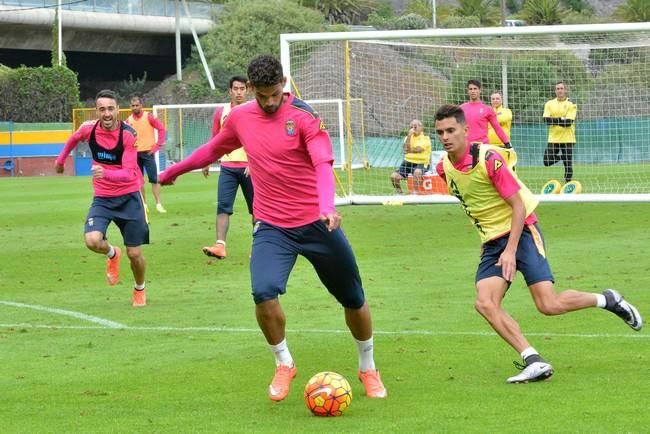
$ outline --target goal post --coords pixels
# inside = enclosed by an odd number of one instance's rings
[[[489,105],[491,92],[501,90],[505,103],[514,113],[511,141],[518,155],[518,175],[534,192],[541,193],[548,180],[565,181],[562,161],[545,167],[543,156],[548,144],[548,128],[543,119],[544,104],[555,97],[555,82],[564,81],[567,85],[569,99],[577,104],[576,143],[573,149],[573,178],[582,185],[582,194],[539,194],[542,201],[650,201],[650,23],[617,23],[611,24],[388,31],[281,34],[281,59],[285,75],[304,100],[323,100],[362,101],[361,115],[356,119],[343,115],[347,128],[363,130],[364,164],[360,166],[349,160],[342,164],[350,169],[348,194],[352,203],[417,203],[446,202],[451,199],[436,191],[420,191],[410,195],[396,196],[389,176],[403,160],[402,145],[410,120],[421,119],[433,145],[432,166],[439,157],[442,148],[434,133],[434,113],[441,104],[466,102],[466,81],[476,78],[483,83],[481,99]],[[352,134],[348,139],[350,155],[355,155],[360,144]],[[363,127],[356,127],[354,122],[361,122]]]

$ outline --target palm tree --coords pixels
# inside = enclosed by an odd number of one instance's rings
[[[319,10],[330,24],[354,24],[365,18],[368,14],[376,9],[375,1],[371,0],[300,0],[299,4]]]
[[[650,0],[627,0],[626,2],[618,7],[615,12],[615,16],[616,16],[626,22],[646,22],[650,21]]]
[[[521,12],[522,18],[527,21],[528,24],[537,25],[548,25],[559,24],[565,12],[560,3],[560,0],[525,0]]]
[[[501,20],[501,16],[500,11],[496,4],[495,0],[459,0],[459,6],[455,11],[456,15],[464,17],[469,17],[474,16],[478,18],[482,26],[492,26],[498,24]]]

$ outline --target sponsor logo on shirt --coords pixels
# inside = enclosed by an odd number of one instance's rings
[[[290,119],[286,121],[285,128],[286,132],[288,136],[295,136],[296,134],[296,129],[295,122],[291,119]]]
[[[117,156],[106,152],[101,151],[97,153],[98,160],[112,161],[116,161],[117,160]]]

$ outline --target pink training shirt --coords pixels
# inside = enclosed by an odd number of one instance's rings
[[[499,124],[496,114],[492,108],[480,101],[476,102],[465,102],[460,106],[464,113],[469,130],[467,137],[468,142],[489,143],[488,138],[488,121],[491,125],[503,144],[511,142]]]
[[[495,164],[486,164],[488,175],[497,192],[504,200],[518,192],[521,188],[517,181],[510,170],[504,170],[494,171]],[[468,172],[472,167],[472,156],[469,152],[470,148],[469,142],[466,148],[464,157],[453,165],[456,170],[463,172]],[[498,159],[503,165],[503,167],[507,167],[507,164],[501,155],[496,152],[490,152],[487,156],[487,162],[491,162]],[[446,182],[442,159],[436,166],[436,170],[439,176]],[[537,223],[537,218],[534,212],[526,217],[525,224],[530,225]]]
[[[186,159],[165,170],[160,177],[161,183],[167,184],[183,173],[201,168],[242,145],[248,156],[250,171],[255,192],[253,206],[255,218],[280,227],[293,228],[315,222],[323,215],[334,211],[334,180],[332,172],[333,155],[330,138],[318,114],[306,103],[287,93],[284,101],[274,114],[266,114],[255,100],[233,108],[220,132]]]
[[[125,124],[125,128],[123,132],[123,151],[121,164],[115,165],[103,164],[94,160],[92,164],[102,166],[104,170],[104,178],[92,178],[94,195],[98,197],[115,197],[139,191],[143,183],[143,178],[137,163],[137,149],[135,145],[136,138],[133,128]],[[83,123],[78,130],[70,136],[56,161],[60,165],[64,165],[65,160],[73,149],[81,142],[88,142],[94,125],[99,122],[95,130],[95,138],[98,145],[103,148],[111,150],[116,148],[119,140],[120,128],[109,131],[102,128],[100,121],[92,121]]]

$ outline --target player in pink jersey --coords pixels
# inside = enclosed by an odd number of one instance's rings
[[[226,248],[226,239],[229,227],[230,218],[232,214],[238,188],[240,188],[245,199],[252,222],[254,225],[253,207],[253,186],[251,181],[246,153],[241,148],[220,158],[220,172],[218,180],[217,199],[217,212],[215,225],[216,241],[214,245],[202,247],[203,252],[208,256],[224,259],[227,255]],[[232,109],[237,106],[246,102],[246,87],[247,77],[234,76],[230,79],[228,92],[231,98],[230,106],[217,107],[213,118],[212,137],[218,134]],[[209,176],[209,166],[202,169],[203,176]]]
[[[249,86],[257,102],[240,105],[232,110],[221,132],[183,161],[172,166],[161,174],[161,184],[171,184],[182,173],[201,168],[242,145],[248,156],[255,194],[253,207],[256,219],[250,268],[257,321],[275,357],[276,371],[268,392],[269,398],[278,402],[287,396],[296,369],[285,338],[286,319],[278,298],[286,292],[287,280],[299,254],[311,262],[323,284],[344,308],[346,322],[356,342],[359,354],[359,377],[364,385],[367,396],[381,398],[388,395],[374,363],[371,314],[366,300],[354,254],[340,226],[341,218],[334,206],[335,183],[332,170],[333,158],[331,141],[324,124],[317,113],[306,103],[283,91],[286,82],[280,62],[269,54],[253,58],[248,67]]]
[[[140,192],[143,180],[137,161],[136,134],[134,129],[124,122],[118,121],[118,107],[115,93],[109,90],[101,90],[96,97],[96,108],[98,120],[84,123],[68,140],[63,150],[57,159],[55,168],[58,173],[63,173],[65,160],[72,150],[82,141],[88,142],[92,155],[92,178],[94,190],[93,202],[86,218],[84,239],[87,248],[94,252],[107,255],[106,275],[109,285],[115,285],[119,278],[119,264],[121,253],[119,248],[108,243],[106,236],[108,226],[113,221],[121,231],[135,281],[133,296],[133,306],[146,306],[145,283],[146,262],[140,245],[149,243],[149,229]]]
[[[456,196],[481,237],[481,259],[475,276],[476,296],[475,307],[500,337],[521,354],[524,365],[515,363],[523,372],[506,379],[510,383],[523,383],[548,379],[553,373],[553,369],[529,343],[522,333],[519,325],[502,306],[503,300],[518,270],[522,273],[538,310],[545,315],[560,315],[569,312],[594,307],[598,307],[611,311],[622,319],[633,329],[638,331],[642,328],[643,320],[637,309],[613,289],[605,289],[600,295],[568,289],[558,293],[554,286],[554,278],[546,257],[544,240],[534,212],[538,202],[531,193],[509,168],[497,147],[467,142],[468,126],[465,121],[464,111],[457,105],[445,105],[436,112],[435,130],[447,154],[437,166],[437,171],[447,183],[450,194]]]
[[[469,101],[462,104],[461,107],[464,113],[469,130],[467,136],[468,142],[489,143],[488,134],[488,123],[492,126],[497,135],[504,145],[505,148],[511,148],[510,141],[508,137],[500,126],[495,113],[491,107],[482,102],[480,98],[481,92],[481,84],[479,80],[469,80],[467,83],[467,89]]]

